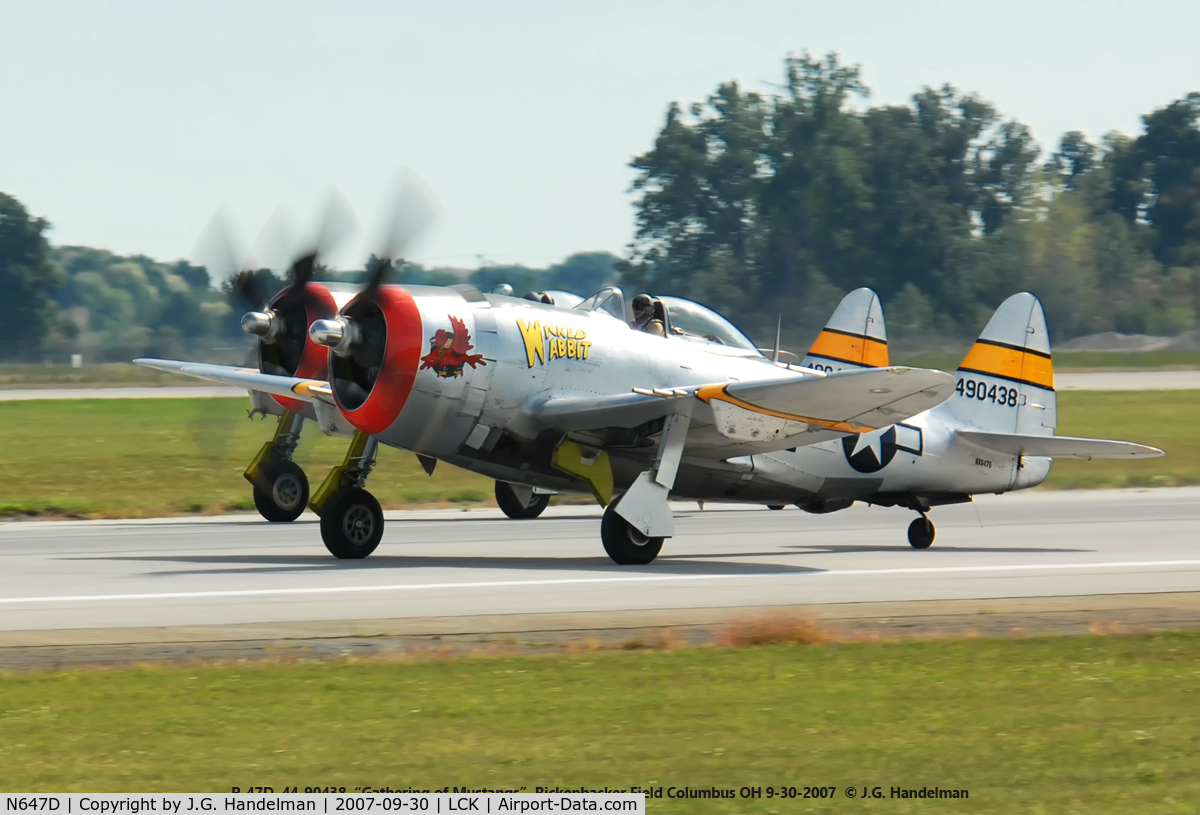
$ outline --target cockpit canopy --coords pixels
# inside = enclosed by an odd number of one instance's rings
[[[682,336],[691,340],[700,340],[759,355],[757,347],[730,322],[714,311],[693,301],[671,296],[662,296],[657,298],[663,305],[669,321],[667,328],[670,336]]]
[[[607,286],[584,300],[573,307],[575,310],[596,312],[606,314],[627,324],[627,318],[625,304],[622,290],[615,286]]]
[[[707,344],[708,350],[718,353],[739,356],[762,356],[754,344],[730,322],[714,311],[693,301],[673,296],[656,297],[655,316],[663,321],[668,337]],[[614,286],[608,286],[573,307],[577,310],[600,312],[626,323],[629,319],[622,290]]]

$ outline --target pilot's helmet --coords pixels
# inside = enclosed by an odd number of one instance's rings
[[[653,300],[648,294],[639,294],[632,300],[632,309],[636,320],[640,323],[652,318],[653,314]]]

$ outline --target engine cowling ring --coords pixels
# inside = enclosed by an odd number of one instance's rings
[[[342,311],[343,316],[353,320],[356,312],[375,307],[382,313],[386,332],[377,373],[364,399],[350,400],[338,374],[339,367],[349,364],[336,356],[330,366],[330,381],[337,406],[349,423],[362,432],[373,435],[381,433],[394,423],[407,402],[414,385],[422,350],[422,320],[420,311],[411,294],[402,287],[390,286],[379,289],[374,304],[360,302],[357,298],[346,305]],[[351,401],[359,401],[353,407]]]
[[[275,343],[269,344],[260,340],[258,344],[259,368],[262,372],[305,378],[324,379],[326,375],[329,350],[309,340],[308,329],[315,320],[333,318],[337,313],[337,305],[330,291],[324,285],[309,282],[305,289],[305,319],[302,335],[298,326],[294,328],[289,324],[286,330],[287,334]],[[281,341],[294,341],[303,336],[303,349],[298,363],[293,366],[285,359],[272,359],[279,356],[272,346]],[[308,406],[305,401],[272,394],[271,398],[285,409],[295,412],[303,411]],[[285,289],[276,295],[268,307],[273,309],[288,290]]]

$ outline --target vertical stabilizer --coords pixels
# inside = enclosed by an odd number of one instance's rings
[[[886,367],[888,363],[887,338],[882,309],[878,296],[869,288],[858,288],[845,296],[802,362],[804,367],[825,371],[837,371],[864,368]]]
[[[956,392],[939,410],[947,410],[959,423],[988,431],[1048,436],[1052,435],[1056,426],[1056,398],[1050,346],[1043,309],[1037,298],[1027,291],[1010,297],[1000,305],[958,369]]]

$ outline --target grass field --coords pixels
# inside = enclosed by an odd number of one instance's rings
[[[211,512],[253,508],[250,486],[241,476],[247,464],[274,431],[275,418],[247,420],[248,399],[203,398],[194,400],[85,400],[0,403],[0,514],[68,514],[105,517],[142,517],[185,512]],[[412,454],[384,447],[369,484],[384,506],[434,503],[473,504],[492,497],[493,481],[441,464],[432,477],[426,475]],[[340,463],[348,441],[322,436],[311,424],[297,451],[296,460],[307,470],[314,489],[332,465]]]
[[[275,419],[247,421],[244,399],[199,399],[194,400],[91,400],[0,403],[0,515],[66,514],[87,517],[146,517],[167,514],[252,509],[249,487],[240,474],[261,444],[272,435]],[[1186,391],[1158,392],[1069,392],[1059,395],[1060,434],[1120,438],[1155,445],[1169,451],[1165,458],[1133,462],[1103,461],[1059,461],[1054,466],[1047,486],[1058,488],[1186,485],[1200,483],[1200,422],[1196,422],[1197,393]],[[493,485],[488,479],[440,463],[433,477],[426,476],[413,455],[385,447],[369,485],[385,507],[474,504],[491,498]],[[346,441],[322,436],[309,428],[296,455],[315,485],[344,452]]]
[[[1088,461],[1064,459],[1055,461],[1045,485],[1056,488],[1093,488],[1153,486],[1180,486],[1200,483],[1200,392],[1194,391],[1128,391],[1124,392],[1065,392],[1058,395],[1058,435],[1127,440],[1159,447],[1168,453],[1162,458],[1127,461]]]
[[[416,788],[554,786],[667,787],[838,786],[833,801],[652,801],[649,812],[746,813],[846,812],[845,786],[936,786],[969,790],[969,803],[890,800],[857,805],[888,812],[1193,813],[1200,798],[1200,634],[1174,633],[1151,636],[919,641],[741,649],[599,652],[569,656],[358,663],[166,667],[0,676],[0,766],[6,791],[214,791],[235,786],[408,786]]]

